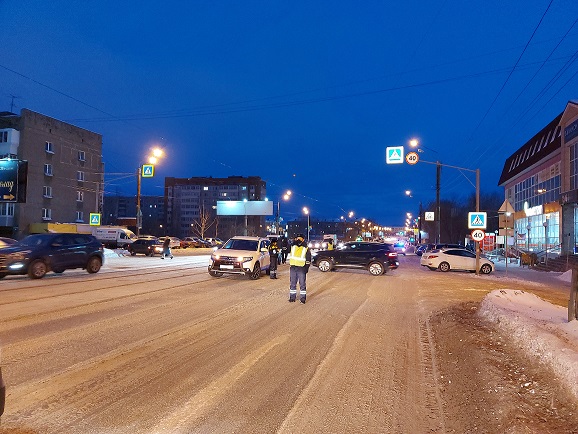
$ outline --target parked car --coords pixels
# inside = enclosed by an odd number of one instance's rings
[[[418,256],[422,256],[422,255],[427,249],[429,245],[427,244],[422,244],[418,246],[417,246],[415,250],[415,254]]]
[[[219,238],[206,238],[206,242],[207,240],[211,245],[212,247],[219,246],[219,247],[225,243]]]
[[[270,259],[268,249],[270,241],[266,238],[247,236],[234,236],[211,254],[210,263],[208,269],[209,274],[214,277],[220,277],[226,274],[240,274],[245,275],[254,280],[259,278],[264,270],[269,275]]]
[[[175,237],[168,237],[170,240],[169,248],[174,249],[180,249],[181,247],[181,241],[179,238]],[[162,243],[164,243],[164,242],[167,237],[161,237],[157,239]]]
[[[18,243],[18,241],[14,239],[10,238],[0,237],[0,248],[8,247]]]
[[[196,237],[185,237],[185,238],[181,240],[181,248],[186,248],[193,247],[197,248],[200,247],[204,247],[204,243],[203,243]]]
[[[88,273],[95,273],[99,271],[104,261],[103,246],[94,236],[86,234],[70,233],[48,233],[42,234],[29,235],[18,243],[0,250],[0,279],[10,274],[19,275],[28,274],[30,278],[36,279],[41,278],[49,271],[60,274],[67,269],[81,268],[86,269]]]
[[[419,263],[433,271],[438,270],[445,272],[452,270],[470,271],[475,273],[476,269],[476,254],[464,248],[449,248],[445,249],[435,249],[431,251],[423,253]],[[490,274],[494,268],[494,263],[485,257],[480,255],[479,270],[482,274]]]
[[[162,254],[163,246],[162,242],[157,238],[139,238],[127,247],[127,249],[133,257],[137,254],[143,254],[146,256],[153,256],[156,254]]]
[[[377,242],[347,242],[333,250],[322,250],[312,253],[312,264],[318,267],[320,271],[325,272],[339,268],[359,268],[368,270],[370,274],[377,276],[381,275],[390,270],[398,269],[399,264],[398,255],[392,244]]]

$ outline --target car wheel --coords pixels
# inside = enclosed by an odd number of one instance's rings
[[[259,279],[261,275],[261,271],[260,264],[257,262],[254,267],[253,271],[249,274],[250,279],[255,280]]]
[[[480,269],[480,272],[483,274],[490,274],[492,270],[492,267],[488,264],[483,264]]]
[[[375,261],[376,262],[371,262],[368,267],[368,271],[374,276],[378,276],[383,274],[385,271],[384,265],[379,262]]]
[[[332,266],[332,264],[330,260],[328,259],[321,259],[318,264],[318,269],[323,272],[327,272],[331,270]]]
[[[95,256],[94,256],[89,259],[89,260],[86,267],[87,272],[91,274],[96,273],[99,271],[102,265],[101,259]]]
[[[209,270],[209,274],[213,277],[221,277],[225,274],[224,273],[212,270]]]
[[[29,265],[28,272],[29,277],[33,279],[39,279],[43,277],[44,277],[47,272],[47,265],[41,260],[36,260]]]
[[[450,267],[449,263],[445,262],[441,262],[438,267],[440,271],[445,272],[446,272],[450,271]]]
[[[136,254],[136,252],[135,251],[131,251],[130,254],[131,256],[135,256]]]

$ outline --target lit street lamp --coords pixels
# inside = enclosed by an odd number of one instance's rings
[[[303,211],[307,216],[307,242],[309,242],[310,236],[310,213],[308,208],[307,207],[303,207]]]
[[[137,189],[136,212],[136,233],[137,237],[140,236],[140,230],[142,226],[141,193],[141,184],[143,175],[146,177],[153,177],[154,173],[154,166],[158,161],[159,158],[163,156],[163,152],[160,148],[156,148],[152,150],[152,155],[148,159],[148,165],[141,164],[137,170]]]
[[[280,229],[280,206],[281,200],[280,198],[277,204],[276,227],[276,233],[277,235],[283,233]],[[287,190],[285,194],[281,197],[286,201],[289,200],[292,193],[290,190]]]

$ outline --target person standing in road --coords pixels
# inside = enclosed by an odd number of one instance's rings
[[[281,263],[285,265],[286,261],[289,251],[289,243],[286,237],[282,235],[278,244],[278,245],[281,250]]]
[[[163,243],[163,251],[161,257],[161,259],[164,259],[166,257],[170,257],[170,259],[173,259],[173,256],[170,249],[170,238],[168,237],[166,237]]]
[[[270,257],[270,279],[277,279],[277,269],[278,259],[280,252],[277,242],[277,239],[273,239],[270,244],[268,248]]]
[[[309,269],[311,262],[311,253],[304,239],[304,235],[298,233],[291,247],[291,252],[289,256],[290,270],[290,283],[289,302],[295,302],[297,294],[297,285],[299,282],[300,292],[300,302],[305,305],[306,299],[306,275]]]

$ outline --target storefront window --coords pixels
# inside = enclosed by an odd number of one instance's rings
[[[560,231],[559,212],[552,212],[554,213],[545,214],[519,219],[515,221],[516,242],[517,247],[521,249],[533,251],[544,251],[546,248],[551,249],[560,245],[559,229]],[[576,225],[578,215],[575,210],[575,227]],[[547,218],[548,223],[547,227],[543,226]],[[520,234],[525,234],[525,236],[520,236]]]

